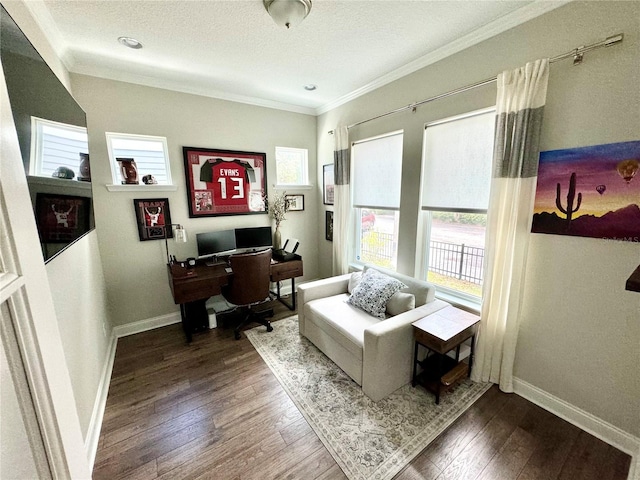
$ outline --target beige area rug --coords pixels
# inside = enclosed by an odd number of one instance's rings
[[[379,402],[374,402],[364,395],[358,385],[304,337],[299,336],[297,315],[272,323],[274,330],[268,334],[262,326],[246,332],[249,339],[349,479],[378,480],[391,479],[488,389],[491,384],[480,384],[465,380],[452,391],[442,396],[439,406],[435,405],[433,396],[420,387],[416,388],[406,385]]]

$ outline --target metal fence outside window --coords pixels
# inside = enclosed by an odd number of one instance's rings
[[[429,271],[443,275],[452,277],[482,286],[485,248],[473,247],[462,244],[455,244],[443,242],[431,241],[429,252]],[[362,234],[360,249],[360,257],[363,262],[387,267],[392,265],[395,259],[395,239],[393,234],[370,231]]]
[[[360,255],[362,262],[369,263],[385,267],[389,267],[393,265],[395,260],[395,239],[393,234],[372,231],[362,233],[360,245]]]
[[[429,253],[429,270],[439,274],[449,276],[480,285],[482,285],[484,261],[484,248],[474,247],[470,247],[463,244],[454,244],[442,242],[431,241]]]

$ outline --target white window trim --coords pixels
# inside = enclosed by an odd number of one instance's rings
[[[425,239],[431,239],[430,225],[429,216],[432,210],[421,210],[418,216],[418,221],[416,233],[416,252],[414,270],[414,274],[416,278],[426,279],[428,272],[429,249]],[[438,286],[436,290],[436,297],[454,305],[479,313],[481,308],[482,299],[462,292],[454,291],[445,287]],[[478,115],[496,111],[496,107],[494,106],[441,119],[432,122],[424,123],[423,132],[427,127],[450,122]],[[419,205],[422,205],[422,185],[419,193]],[[424,150],[425,146],[423,143],[422,150],[422,162],[424,162]],[[423,164],[420,169],[424,168]]]
[[[43,142],[42,127],[47,126],[72,131],[80,134],[87,135],[87,129],[84,127],[54,121],[38,117],[31,116],[31,129],[32,135],[30,149],[29,174],[31,176],[43,176],[41,172],[42,168],[42,158]],[[78,165],[80,164],[80,160],[78,157]]]
[[[361,219],[357,214],[359,210],[364,209],[397,211],[401,214],[400,208],[385,208],[368,206],[366,205],[354,206],[353,196],[354,194],[354,188],[352,185],[351,192],[351,226],[350,228],[352,236],[351,246],[349,249],[349,264],[357,267],[361,269],[367,264],[357,259],[358,252],[361,252],[361,237],[362,231]],[[350,178],[353,179],[355,166],[353,151],[355,145],[388,137],[398,135],[404,135],[404,129],[400,129],[351,142],[350,149]],[[398,244],[400,239],[400,234],[398,231]],[[398,252],[396,252],[396,259],[397,261]]]
[[[296,184],[275,184],[273,185],[276,190],[281,190],[289,192],[289,191],[302,190],[309,190],[313,189],[315,185],[313,184],[298,185]]]
[[[276,146],[274,150],[276,169],[276,183],[278,180],[278,150],[286,150],[305,153],[305,161],[303,167],[303,177],[306,178],[306,183],[298,184],[283,184],[277,183],[274,185],[276,189],[280,189],[284,190],[289,189],[295,189],[299,190],[304,189],[309,189],[313,188],[313,184],[310,182],[309,169],[309,150],[306,148],[292,147]]]
[[[134,185],[108,184],[104,186],[108,191],[115,192],[120,192],[127,191],[131,192],[136,191],[147,191],[145,192],[154,191],[158,192],[167,191],[178,191],[178,185],[148,185],[144,184]]]
[[[166,137],[158,136],[133,134],[110,132],[105,132],[106,141],[108,150],[109,161],[112,175],[112,184],[107,184],[106,187],[108,191],[136,191],[141,190],[148,191],[152,190],[157,191],[177,191],[177,186],[173,182],[171,172],[167,141]],[[147,185],[143,184],[137,185],[123,185],[118,182],[119,174],[119,170],[116,163],[112,147],[111,139],[133,139],[157,141],[162,142],[165,161],[165,168],[168,185]]]

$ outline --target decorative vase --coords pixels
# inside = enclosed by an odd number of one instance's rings
[[[138,184],[138,173],[136,164],[134,158],[116,158],[116,161],[119,163],[122,177],[124,179],[121,184]]]
[[[88,153],[79,153],[80,160],[79,171],[80,175],[78,177],[78,181],[83,181],[90,182],[91,180],[90,162]]]
[[[279,225],[277,225],[273,235],[273,250],[277,250],[281,249],[281,233],[279,229]]]

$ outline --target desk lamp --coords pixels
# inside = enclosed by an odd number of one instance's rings
[[[164,234],[165,244],[167,259],[167,263],[170,264],[171,262],[171,258],[169,254],[168,243],[168,229],[171,228],[172,230],[174,241],[177,243],[187,243],[187,233],[183,226],[179,224],[165,224],[164,227]]]

